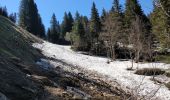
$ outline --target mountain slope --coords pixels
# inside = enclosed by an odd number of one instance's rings
[[[41,42],[41,40],[20,28],[6,18],[1,16],[0,17],[0,94],[4,94],[6,96],[10,99],[13,100],[30,100],[34,98],[38,98],[38,94],[42,91],[40,87],[36,84],[32,82],[33,81],[29,79],[25,76],[28,72],[29,71],[25,68],[30,68],[26,65],[34,65],[35,62],[41,55],[38,51],[31,46],[31,43],[34,42]]]
[[[0,56],[4,58],[13,57],[23,58],[21,59],[23,60],[30,61],[32,62],[34,58],[35,57],[33,53],[37,54],[37,53],[34,48],[31,47],[31,42],[41,42],[41,40],[36,37],[32,35],[26,31],[18,27],[13,23],[7,19],[3,17],[0,16],[0,39],[1,37],[0,42]]]
[[[6,100],[10,99],[11,100],[65,100],[78,98],[80,99],[90,97],[97,98],[100,100],[106,99],[113,100],[122,100],[121,98],[126,96],[127,98],[130,94],[126,94],[123,90],[116,88],[111,88],[111,86],[100,80],[87,77],[84,77],[84,75],[79,73],[74,73],[67,71],[63,69],[67,64],[60,61],[55,61],[63,64],[58,67],[59,68],[55,68],[48,62],[52,59],[42,55],[40,50],[38,50],[32,47],[32,43],[42,43],[42,40],[38,38],[17,26],[7,19],[0,16],[0,100]],[[49,69],[43,68],[44,65],[48,65]],[[72,68],[71,65],[67,65],[68,68]],[[44,62],[40,62],[45,58]]]

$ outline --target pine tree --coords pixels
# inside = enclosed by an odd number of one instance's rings
[[[127,0],[126,4],[125,17],[125,24],[127,37],[130,38],[132,36],[134,36],[130,39],[126,39],[129,40],[126,42],[134,45],[134,49],[136,58],[139,58],[139,51],[143,56],[147,56],[150,55],[152,51],[151,50],[152,46],[152,42],[151,38],[152,40],[151,27],[150,22],[146,15],[144,14],[139,3],[138,4],[138,0]],[[140,47],[137,45],[135,45],[136,44],[137,41],[132,41],[136,38],[133,37],[138,37],[139,35],[138,42],[140,41]],[[140,48],[143,48],[142,51],[139,49]],[[135,60],[138,62],[139,59]],[[135,48],[135,47],[137,47],[139,48]],[[139,34],[140,32],[140,36]]]
[[[169,26],[170,24],[168,26],[168,17],[165,12],[161,7],[155,6],[154,5],[154,9],[152,13],[151,14],[150,18],[152,25],[152,32],[155,36],[157,41],[158,41],[160,45],[161,46],[159,47],[166,48],[170,47],[170,33],[169,29],[170,30]]]
[[[85,17],[81,16],[80,16],[78,12],[76,12],[74,24],[72,29],[71,38],[73,39],[71,39],[73,43],[74,44],[72,44],[74,49],[77,50],[83,50],[85,47],[85,43],[84,45],[85,41],[84,42],[85,38],[85,32],[84,21],[83,23],[84,19],[83,18]]]
[[[71,32],[73,25],[74,20],[70,11],[68,14],[68,25],[67,23],[68,27],[68,32]]]
[[[19,26],[29,31],[29,25],[30,21],[29,23],[30,18],[28,17],[29,13],[28,9],[29,11],[28,2],[29,4],[28,0],[21,0],[20,4],[19,13]]]
[[[98,38],[99,34],[99,33],[101,30],[101,24],[99,16],[98,11],[94,2],[93,1],[92,10],[91,8],[91,13],[90,26],[90,30],[92,38]]]
[[[80,19],[80,15],[78,11],[76,11],[75,17],[75,21],[79,20]]]
[[[58,29],[60,25],[59,24],[56,18],[55,14],[53,14],[50,22],[51,24],[50,30],[49,28],[48,31],[48,40],[53,43],[58,43],[59,41],[60,34],[59,29]]]
[[[67,32],[71,32],[72,30],[74,20],[71,13],[69,11],[68,15],[65,11],[63,21],[61,27],[62,36],[60,36],[64,39],[65,36]]]
[[[102,11],[101,20],[103,23],[105,19],[107,14],[106,10],[103,8]]]
[[[45,39],[46,38],[45,31],[45,27],[42,22],[42,20],[39,14],[38,21],[38,31],[39,35],[38,33],[39,37],[40,37]]]
[[[98,46],[100,45],[97,45],[98,43],[99,34],[101,30],[101,25],[102,27],[101,23],[97,8],[96,7],[95,3],[93,2],[92,8],[91,11],[90,28],[90,32],[91,42],[91,51],[96,53],[97,55],[98,51]]]
[[[9,18],[12,22],[16,23],[17,17],[16,13],[12,13],[8,16]]]
[[[116,24],[115,29],[115,31],[116,35],[119,40],[116,40],[123,43],[125,43],[126,38],[126,34],[124,32],[124,13],[122,11],[122,7],[119,2],[119,0],[114,0],[113,3],[113,8],[114,8],[113,12],[110,12],[110,16],[112,16],[113,20],[112,18],[114,24],[115,23]]]
[[[121,7],[119,3],[119,0],[114,0],[113,6],[112,7],[112,11],[111,9],[108,15],[107,13],[107,15],[104,22],[103,23],[102,31],[100,36],[101,40],[106,42],[107,43],[106,46],[107,50],[104,51],[107,51],[108,56],[112,58],[113,59],[115,59],[116,58],[115,53],[115,47],[117,42],[123,42],[121,41],[123,36],[124,36],[123,31],[123,18],[121,10]]]
[[[34,35],[41,36],[43,35],[41,34],[45,34],[43,33],[45,32],[41,33],[42,31],[38,30],[41,29],[39,28],[43,26],[40,15],[39,15],[38,11],[37,6],[34,1],[35,0],[22,0],[20,4],[19,15],[19,26],[20,26],[30,32],[34,34]]]
[[[8,14],[7,9],[6,7],[1,7],[0,10],[0,15],[1,15],[8,18]]]
[[[66,31],[67,33],[69,29],[68,26],[69,19],[68,21],[68,15],[65,11],[63,21],[61,26],[61,30],[62,34],[61,37],[64,38],[66,34]]]
[[[139,4],[137,0],[126,0],[126,5],[125,14],[125,18],[126,26],[129,27],[130,27],[131,23],[135,20],[136,16],[143,16],[144,15],[140,5]]]
[[[46,35],[47,33],[47,39],[48,41],[52,41],[51,38],[50,34],[51,35],[50,27],[49,29],[48,27],[47,31]]]

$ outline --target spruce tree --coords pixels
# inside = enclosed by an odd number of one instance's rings
[[[29,16],[28,18],[29,14],[29,10],[28,12],[29,8],[28,5],[29,1],[27,0],[21,0],[20,4],[19,13],[19,26],[27,30],[27,31],[31,31],[29,29],[29,24],[30,22],[29,23],[30,19]]]
[[[141,55],[142,54],[146,56],[147,56],[151,53],[152,43],[152,42],[151,25],[149,20],[147,16],[144,14],[138,1],[139,0],[126,0],[126,4],[125,17],[125,23],[126,31],[125,31],[128,37],[128,38],[132,36],[134,36],[130,39],[126,39],[129,40],[126,42],[135,45],[135,46],[136,47],[137,47],[139,48],[137,48],[135,48],[134,48],[135,54],[135,56],[138,56],[139,50]],[[138,43],[140,40],[140,47],[137,46],[139,45],[136,45],[136,41],[132,41],[136,38],[133,37],[139,37],[137,36],[141,36],[138,39]],[[139,49],[137,49],[140,48],[143,48],[141,52]],[[139,23],[141,24],[136,24]],[[140,57],[135,57],[138,58]],[[138,61],[137,59],[136,61]],[[140,32],[140,35],[139,34]]]
[[[48,28],[47,31],[46,35],[47,33],[47,40],[50,41],[51,41],[51,35],[50,37],[51,33],[50,28]]]
[[[100,37],[102,41],[107,41],[106,43],[107,47],[106,45],[107,50],[104,51],[107,51],[108,56],[112,58],[113,59],[115,59],[116,58],[115,53],[115,49],[116,49],[115,47],[117,42],[123,42],[121,41],[123,36],[124,36],[123,31],[123,18],[121,10],[121,7],[119,3],[119,0],[114,0],[113,7],[112,5],[112,10],[110,10],[110,11],[106,16],[105,21],[103,23],[102,31]],[[101,49],[103,49],[102,47]]]
[[[8,16],[9,18],[12,22],[16,23],[17,17],[16,13],[12,13]]]
[[[71,37],[73,41],[73,48],[76,50],[83,50],[84,46],[85,35],[85,31],[83,21],[83,16],[80,16],[78,12],[77,11],[74,24],[72,30],[72,36]]]
[[[19,13],[19,26],[20,26],[30,32],[34,34],[34,35],[41,36],[43,35],[41,34],[45,34],[43,33],[45,32],[41,33],[42,31],[38,30],[41,29],[39,28],[43,26],[42,23],[41,18],[38,12],[37,6],[34,1],[35,0],[22,0],[20,4]]]
[[[66,34],[66,31],[67,33],[69,29],[68,26],[68,21],[69,23],[68,16],[68,15],[65,11],[63,21],[61,27],[61,34],[62,32],[61,38],[62,36],[63,40]]]
[[[168,17],[165,12],[161,7],[155,6],[154,5],[154,9],[152,13],[151,14],[150,18],[152,25],[152,32],[155,36],[157,41],[159,42],[161,48],[169,48],[170,46],[170,34],[169,36],[170,32],[170,28],[168,27],[170,24],[168,26]]]
[[[103,8],[102,11],[101,20],[103,23],[105,19],[107,14],[106,10]]]
[[[7,9],[6,7],[0,7],[0,15],[1,15],[8,18],[8,14]]]
[[[46,38],[45,31],[45,27],[42,22],[42,20],[39,14],[38,19],[38,31],[39,35],[38,33],[39,37],[46,39],[44,38]]]
[[[94,54],[98,54],[99,44],[98,46],[99,42],[98,39],[99,41],[99,34],[101,30],[101,25],[102,27],[101,23],[97,8],[96,7],[95,3],[93,2],[91,10],[91,14],[90,25],[90,30],[91,44],[91,52],[96,53]]]
[[[74,20],[70,11],[68,14],[68,32],[71,32],[73,25]]]
[[[126,0],[126,4],[125,15],[125,20],[127,28],[130,27],[131,23],[135,20],[136,16],[143,16],[144,15],[140,5],[139,6],[138,0]]]
[[[56,18],[55,14],[53,14],[50,22],[51,24],[50,29],[48,31],[48,38],[50,42],[54,43],[58,43],[59,41],[60,33],[58,27],[59,29],[59,24]]]
[[[93,39],[96,38],[97,39],[99,35],[99,33],[101,30],[101,25],[100,18],[98,12],[98,11],[94,2],[93,3],[91,11],[91,15],[90,24],[90,29],[91,35]]]

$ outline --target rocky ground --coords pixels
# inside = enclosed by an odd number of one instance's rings
[[[48,73],[50,73],[50,75],[40,76],[30,75],[30,77],[36,80],[38,80],[44,84],[45,93],[42,99],[43,100],[58,100],[55,98],[62,99],[89,99],[108,100],[124,100],[130,97],[131,97],[130,94],[127,93],[120,88],[116,82],[115,81],[115,86],[108,84],[102,80],[101,80],[99,76],[103,77],[101,75],[97,75],[96,73],[83,70],[84,69],[78,69],[78,67],[70,65],[64,62],[54,59],[52,59],[48,58],[48,61],[55,63],[55,66],[50,64],[47,70],[46,66],[40,66]],[[42,64],[45,65],[49,65],[47,64]]]
[[[1,91],[4,93],[0,93],[0,100],[31,100],[53,100],[74,99],[88,99],[109,100],[124,100],[130,97],[130,95],[128,94],[116,85],[112,86],[108,84],[102,80],[96,74],[89,72],[84,71],[80,69],[76,69],[77,67],[72,66],[65,63],[64,62],[55,60],[56,65],[56,67],[52,66],[54,65],[48,65],[51,66],[47,69],[42,66],[34,64],[26,64],[21,61],[22,60],[16,59],[11,59],[11,61],[10,62],[17,66],[17,69],[10,69],[18,72],[17,76],[15,73],[12,73],[4,74],[0,77],[4,76],[6,83],[1,83],[1,88],[3,88],[2,85],[7,85],[9,86],[4,86],[4,90]],[[10,75],[12,77],[9,79],[5,79],[5,78],[9,77],[6,75]],[[13,81],[12,78],[16,78]],[[18,74],[21,73],[23,74]]]

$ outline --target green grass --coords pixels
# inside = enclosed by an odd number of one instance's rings
[[[170,55],[158,55],[156,58],[156,60],[161,62],[170,64]]]

